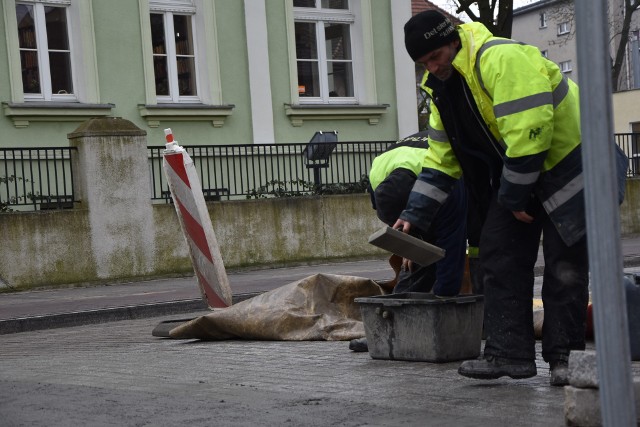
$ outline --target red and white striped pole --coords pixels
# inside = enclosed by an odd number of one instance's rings
[[[163,166],[169,186],[181,227],[186,239],[194,269],[203,298],[210,308],[221,308],[230,306],[232,302],[232,294],[220,252],[218,244],[204,198],[201,185],[192,160],[188,154],[174,139],[171,129],[165,129],[166,147],[163,153]]]

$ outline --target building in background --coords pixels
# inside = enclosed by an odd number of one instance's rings
[[[0,96],[3,111],[0,115],[0,147],[66,146],[68,134],[90,117],[113,116],[125,118],[147,132],[150,146],[164,142],[163,128],[171,127],[184,144],[248,144],[306,142],[317,130],[337,130],[341,141],[395,140],[418,129],[414,100],[413,63],[398,51],[403,45],[403,25],[411,15],[411,0],[249,0],[232,2],[217,0],[54,0],[3,0],[0,4]]]
[[[570,0],[543,0],[514,9],[512,38],[536,46],[540,49],[542,55],[557,63],[567,76],[577,82],[579,77],[574,9],[574,2]],[[640,13],[636,12],[632,16],[628,47],[618,82],[618,88],[613,95],[614,129],[616,133],[640,133],[640,111],[637,107],[640,103],[640,47],[639,43],[640,25]],[[611,13],[611,62],[615,54],[617,37],[614,31],[621,26],[622,13]],[[610,10],[620,11],[620,0],[609,0]],[[589,96],[588,88],[581,88],[581,96]],[[640,147],[637,147],[633,154],[640,152]]]

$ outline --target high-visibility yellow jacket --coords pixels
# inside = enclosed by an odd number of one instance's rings
[[[420,174],[423,168],[425,158],[428,147],[427,143],[428,139],[427,132],[421,132],[405,138],[397,143],[389,147],[386,151],[375,158],[372,163],[369,174],[369,180],[372,190],[375,190],[381,182],[387,178],[393,171],[399,168],[403,168],[409,170],[414,173],[416,177]]]
[[[555,63],[543,57],[537,48],[506,39],[495,37],[481,23],[469,23],[458,26],[462,47],[453,60],[453,66],[466,82],[481,116],[482,125],[489,131],[497,143],[503,164],[498,200],[501,205],[512,211],[524,210],[533,192],[538,196],[566,243],[570,245],[582,237],[585,231],[583,189],[580,144],[579,98],[577,85],[566,77]],[[438,102],[428,84],[429,73],[425,72],[421,85],[432,98],[429,137],[429,149],[425,162],[426,170],[419,177],[402,219],[424,223],[434,216],[440,204],[445,200],[453,180],[459,178],[463,171],[450,142],[437,106]]]

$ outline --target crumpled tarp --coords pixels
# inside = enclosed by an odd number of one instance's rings
[[[327,274],[316,274],[256,296],[223,309],[216,309],[209,314],[191,320],[177,326],[169,331],[169,337],[176,339],[222,340],[232,339],[304,341],[309,340],[348,340],[365,336],[359,305],[353,301],[357,298],[383,294],[382,288],[373,280],[359,277]]]

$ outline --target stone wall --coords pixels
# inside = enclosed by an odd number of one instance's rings
[[[150,215],[143,219],[133,217],[132,222],[126,223],[121,215],[113,215],[97,226],[89,209],[80,208],[71,210],[2,214],[0,222],[0,234],[4,243],[0,246],[0,277],[5,284],[21,288],[31,288],[82,283],[123,281],[193,273],[186,242],[179,225],[174,206],[170,204],[152,204],[148,199]],[[335,196],[215,202],[208,202],[208,209],[226,268],[271,267],[334,260],[344,260],[385,255],[382,251],[368,244],[366,237],[382,225],[371,208],[367,194]]]
[[[187,247],[173,204],[152,204],[149,192],[149,171],[146,152],[146,134],[126,120],[115,118],[90,119],[69,135],[70,144],[79,149],[74,164],[77,201],[75,209],[58,211],[14,212],[0,215],[0,287],[8,285],[22,289],[83,283],[139,280],[170,275],[194,274]],[[210,202],[207,206],[226,268],[271,267],[334,260],[345,260],[378,256],[383,257],[386,253],[366,243],[368,236],[382,226],[371,207],[368,194]],[[640,230],[640,180],[627,180],[627,197],[621,208],[621,229],[623,235],[638,234]]]

